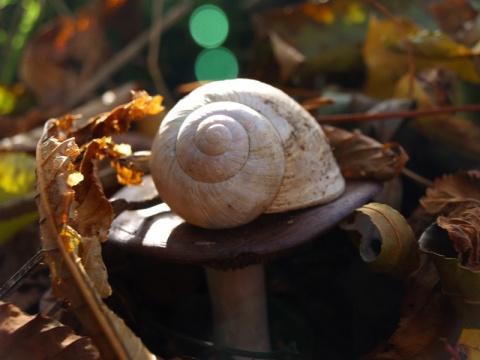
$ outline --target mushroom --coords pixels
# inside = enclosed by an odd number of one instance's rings
[[[319,236],[336,225],[355,209],[368,201],[381,190],[381,183],[372,181],[347,181],[344,194],[331,202],[326,204],[283,213],[265,214],[242,226],[226,229],[206,229],[188,223],[170,210],[168,206],[164,203],[144,209],[123,212],[115,220],[110,228],[109,240],[112,244],[147,257],[153,257],[163,261],[190,264],[204,265],[209,288],[213,313],[213,331],[215,343],[222,346],[251,351],[267,352],[271,350],[267,313],[267,306],[264,273],[264,263],[283,255]],[[113,197],[126,199],[127,201],[151,198],[156,191],[151,177],[147,176],[144,180],[144,185],[124,188]],[[236,355],[235,359],[245,359]]]

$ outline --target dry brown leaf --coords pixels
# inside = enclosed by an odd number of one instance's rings
[[[420,199],[420,203],[428,213],[435,215],[451,212],[453,204],[474,200],[480,201],[480,170],[472,170],[470,171],[462,171],[455,174],[449,174],[445,175],[440,178],[435,179],[433,188],[427,189],[426,196]]]
[[[437,220],[437,224],[448,232],[449,237],[453,241],[453,245],[458,254],[460,264],[472,270],[480,270],[480,201],[472,200],[472,201],[459,203],[447,216],[439,216]]]
[[[471,328],[480,329],[480,271],[463,266],[458,261],[458,253],[455,251],[452,240],[447,232],[434,223],[423,233],[419,240],[420,249],[430,257],[434,263],[441,281],[442,293],[448,297],[456,312],[457,316],[457,321],[465,328]]]
[[[58,247],[54,240],[60,233],[67,233],[73,235],[63,238],[68,242],[66,246],[70,254],[78,256],[87,270],[93,270],[89,275],[103,298],[111,294],[108,286],[106,269],[99,252],[100,242],[105,240],[107,232],[113,218],[113,211],[100,186],[99,181],[95,176],[96,167],[92,161],[92,155],[87,152],[78,168],[73,164],[81,151],[71,138],[61,141],[67,137],[68,133],[65,128],[69,126],[71,119],[67,118],[65,122],[52,119],[48,121],[45,127],[44,137],[40,141],[37,151],[37,189],[40,195],[36,202],[40,211],[41,221],[51,217],[56,226],[47,230],[58,232],[42,237],[42,247],[48,251]],[[54,262],[50,267],[58,265]],[[84,235],[86,243],[82,242]],[[46,228],[41,225],[41,230]]]
[[[410,278],[406,294],[401,309],[399,326],[386,343],[382,344],[370,353],[362,358],[362,360],[391,360],[422,359],[429,360],[449,358],[438,339],[443,338],[454,342],[460,331],[457,320],[446,297],[438,287],[439,277],[433,264],[429,259],[424,257],[421,266]]]
[[[56,321],[41,314],[34,315],[28,315],[12,304],[8,303],[0,302],[0,358],[5,359],[28,359],[32,360],[41,359],[100,359],[100,355],[89,338],[75,335],[72,329]]]
[[[70,133],[75,139],[76,143],[80,146],[86,143],[91,139],[97,139],[115,134],[123,134],[129,129],[131,122],[141,120],[147,116],[155,115],[161,112],[165,108],[161,105],[163,99],[160,95],[150,96],[146,91],[132,91],[132,101],[117,107],[110,111],[93,117]]]
[[[287,82],[288,80],[300,65],[305,62],[305,56],[292,46],[280,37],[275,31],[271,31],[269,35],[270,40],[271,44],[272,50],[276,59],[280,66],[280,75],[282,82]]]
[[[480,171],[476,170],[462,171],[452,175],[449,174],[435,180],[433,188],[427,189],[426,196],[420,199],[420,203],[425,209],[429,213],[433,215],[442,215],[437,217],[437,224],[448,232],[449,237],[457,254],[460,265],[466,267],[472,271],[480,270]]]
[[[108,44],[103,27],[101,7],[104,5],[91,3],[86,7],[80,8],[74,16],[61,16],[53,22],[43,25],[31,40],[22,54],[20,65],[20,77],[35,94],[40,105],[47,107],[59,103],[63,104],[67,98],[106,61],[108,53]],[[92,47],[96,51],[91,51]]]
[[[323,126],[324,131],[330,142],[335,157],[345,178],[350,179],[373,179],[383,181],[390,180],[399,174],[408,160],[408,156],[401,146],[395,143],[382,144],[371,138],[364,135],[358,130],[351,132],[338,128],[330,126]]]
[[[359,68],[362,63],[361,54],[361,46],[368,17],[368,9],[364,2],[356,0],[339,0],[327,2],[304,2],[286,7],[275,9],[256,15],[253,19],[253,25],[259,39],[265,40],[266,47],[255,52],[258,58],[254,63],[253,73],[255,78],[277,82],[283,80],[290,79],[294,76],[309,78],[315,74],[337,73]],[[266,51],[270,51],[272,56],[267,55]]]
[[[464,40],[464,33],[466,29],[472,26],[472,21],[478,16],[478,12],[468,0],[444,0],[440,2],[430,4],[429,6],[433,14],[436,18],[441,30],[453,36],[458,37],[458,40]],[[474,43],[470,44],[474,46]]]
[[[87,122],[87,126],[81,129],[81,148],[75,141],[77,133],[73,129],[74,120],[70,115],[58,120],[52,119],[47,122],[37,149],[37,204],[40,214],[40,230],[46,263],[50,266],[53,288],[57,297],[67,300],[85,327],[93,334],[92,338],[105,359],[150,359],[154,357],[124,323],[101,301],[101,296],[108,296],[110,289],[107,279],[106,269],[101,256],[100,242],[106,239],[107,233],[113,219],[113,210],[101,187],[96,162],[100,159],[111,154],[112,143],[107,135],[128,130],[130,122],[160,111],[161,97],[151,97],[142,92],[133,101],[110,112]],[[94,138],[95,134],[99,134],[99,138]]]

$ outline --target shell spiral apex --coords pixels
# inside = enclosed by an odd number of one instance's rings
[[[246,224],[265,212],[283,212],[329,202],[343,193],[345,184],[328,142],[319,124],[298,103],[281,91],[269,85],[251,79],[235,79],[209,83],[197,89],[181,100],[165,117],[154,140],[150,165],[152,176],[160,196],[176,213],[190,223],[207,228],[227,228]]]

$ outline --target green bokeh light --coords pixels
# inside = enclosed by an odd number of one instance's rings
[[[219,7],[212,5],[203,5],[196,9],[192,14],[190,18],[189,25],[190,32],[196,43],[205,48],[213,48],[222,45],[228,35],[229,29],[229,24],[227,16]]]
[[[237,60],[234,54],[229,50],[222,47],[212,49],[204,49],[198,56],[195,63],[195,72],[196,76],[199,81],[208,80],[222,80],[235,78],[238,76],[239,68]]]

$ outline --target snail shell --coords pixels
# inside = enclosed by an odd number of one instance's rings
[[[343,193],[345,184],[326,137],[318,123],[296,102],[283,92],[269,85],[251,79],[235,79],[209,83],[197,89],[181,100],[165,117],[154,140],[150,165],[152,176],[160,196],[176,213],[190,223],[207,228],[228,228],[248,223],[263,213],[283,212],[329,202]]]

